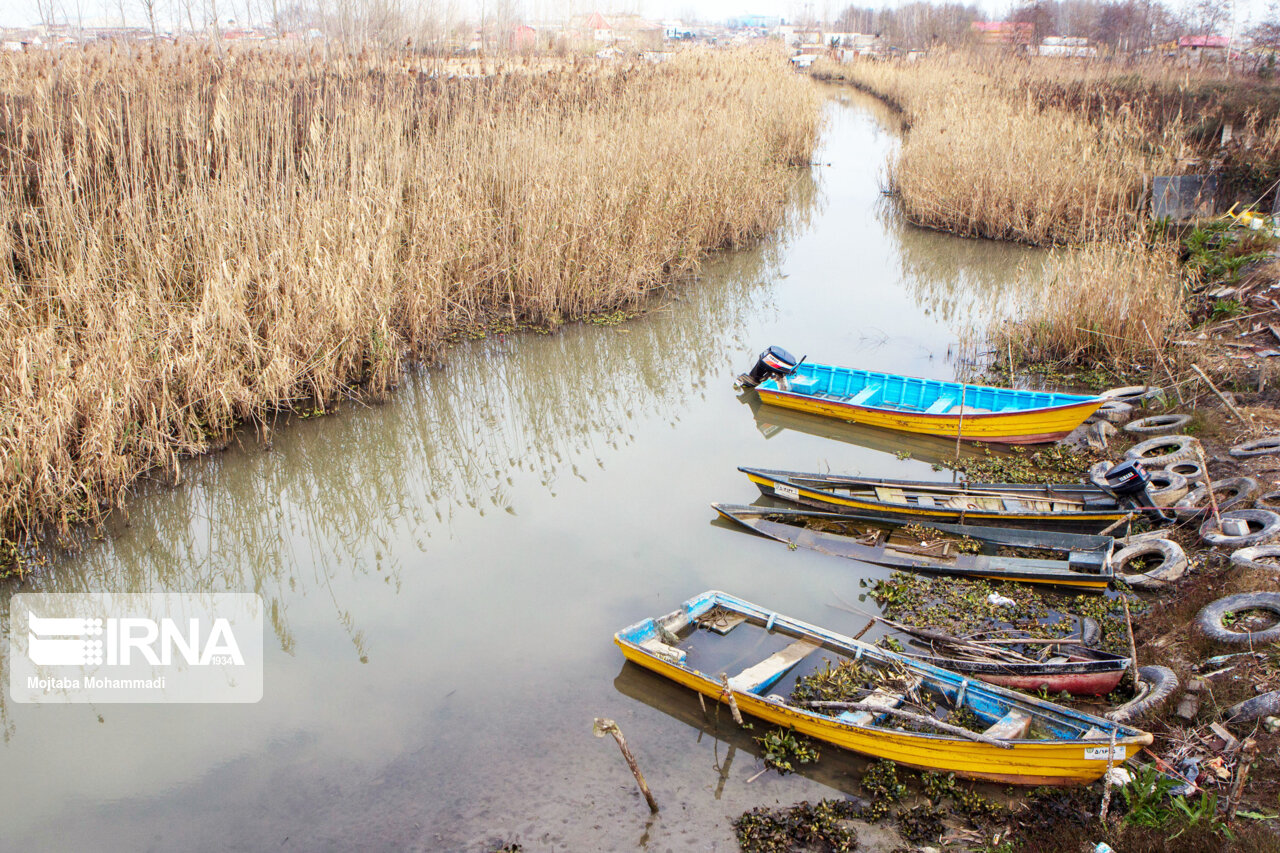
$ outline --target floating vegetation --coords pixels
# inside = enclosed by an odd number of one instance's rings
[[[858,662],[850,660],[842,660],[834,664],[830,659],[826,659],[824,668],[798,679],[791,695],[792,704],[801,704],[813,701],[852,701],[873,689],[876,684],[874,671]]]
[[[754,739],[764,750],[762,758],[766,765],[783,775],[795,772],[795,764],[805,764],[816,763],[820,757],[818,749],[805,737],[796,735],[793,727],[786,730],[778,728]]]
[[[858,846],[856,830],[848,822],[863,817],[863,809],[854,801],[829,799],[814,804],[804,801],[790,808],[773,810],[762,807],[750,810],[735,820],[733,824],[740,849],[749,853],[787,853],[794,850],[832,851],[832,853],[852,853]]]
[[[915,844],[936,843],[946,829],[944,820],[947,814],[944,809],[926,804],[921,804],[908,809],[899,810],[896,816],[899,833],[907,840]]]
[[[933,628],[961,638],[980,633],[1015,632],[1028,639],[1055,639],[1072,637],[1080,633],[1077,618],[1091,617],[1098,622],[1102,632],[1097,648],[1118,652],[1128,649],[1122,598],[1118,596],[1076,595],[1038,591],[1021,584],[1005,584],[949,578],[932,578],[896,571],[889,579],[876,581],[870,593],[889,618],[921,628]],[[1131,599],[1131,613],[1141,613],[1147,605]]]
[[[888,760],[879,760],[870,766],[864,774],[860,782],[860,788],[870,798],[870,802],[863,810],[863,816],[870,821],[879,820],[888,814],[890,804],[900,801],[908,792],[907,786],[898,779],[896,762]]]
[[[971,709],[967,707],[962,707],[952,711],[947,717],[946,722],[953,725],[978,733],[984,732],[990,725],[980,717]]]
[[[1064,446],[1054,446],[1029,452],[1019,446],[1012,447],[1009,455],[993,455],[989,448],[984,448],[984,455],[961,458],[933,465],[934,470],[955,470],[964,473],[967,479],[974,482],[997,482],[1035,484],[1085,481],[1090,466],[1106,457],[1100,452],[1079,452]]]

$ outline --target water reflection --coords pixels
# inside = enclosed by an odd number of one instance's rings
[[[621,694],[655,709],[697,731],[697,742],[701,743],[704,737],[714,742],[713,760],[707,769],[708,782],[713,777],[714,798],[720,800],[735,759],[760,768],[763,750],[755,738],[760,734],[735,724],[727,707],[717,702],[705,701],[705,713],[696,693],[629,661],[624,663],[613,683],[614,688]],[[857,754],[828,747],[821,750],[822,759],[815,764],[796,767],[797,774],[850,795],[856,795],[858,783],[870,760]]]
[[[1008,455],[1011,451],[1001,446],[962,442],[930,436],[888,430],[862,424],[843,422],[834,418],[819,416],[764,404],[755,392],[745,391],[737,399],[750,410],[759,431],[766,439],[771,439],[789,430],[877,451],[903,459],[910,458],[938,466],[954,461],[958,455],[962,458],[979,458],[991,455]],[[950,479],[950,471],[937,479]]]

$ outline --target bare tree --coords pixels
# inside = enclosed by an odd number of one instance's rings
[[[156,23],[157,9],[157,0],[139,0],[142,9],[153,38],[157,35],[157,27]]]

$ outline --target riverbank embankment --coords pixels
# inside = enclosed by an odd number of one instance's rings
[[[566,61],[552,72],[531,73],[518,63],[477,78],[407,68],[394,57],[336,57],[185,48],[127,51],[108,49],[6,55],[0,63],[0,137],[0,217],[5,223],[0,272],[0,364],[9,378],[0,392],[0,565],[13,563],[40,530],[65,531],[119,503],[144,473],[178,479],[181,458],[224,444],[232,428],[293,407],[319,412],[346,394],[379,395],[395,385],[406,359],[435,357],[452,333],[498,320],[546,327],[631,304],[656,287],[692,272],[708,252],[747,245],[779,226],[796,165],[808,165],[817,135],[820,96],[775,51],[685,52],[663,65]]]

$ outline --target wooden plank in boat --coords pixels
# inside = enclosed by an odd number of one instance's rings
[[[860,702],[885,711],[897,708],[905,700],[905,695],[889,693],[878,688],[860,701]],[[869,710],[845,711],[836,717],[842,722],[863,726],[871,725],[879,713]]]
[[[687,656],[685,651],[663,642],[659,637],[655,636],[640,642],[640,646],[660,658],[668,661],[682,664],[686,662]]]
[[[817,649],[821,647],[820,643],[810,639],[800,639],[728,680],[729,686],[738,690],[750,692],[771,681]]]
[[[1030,728],[1032,721],[1032,716],[1014,707],[1003,717],[987,729],[984,734],[995,739],[1004,740],[1025,738]]]
[[[849,400],[849,403],[853,405],[869,405],[868,401],[872,399],[881,389],[881,385],[874,385],[865,388]]]
[[[906,498],[902,489],[889,487],[875,487],[875,493],[878,501],[887,503],[902,504],[906,504]]]
[[[1110,734],[1096,727],[1092,727],[1082,734],[1080,739],[1085,740],[1094,740],[1109,739]]]

